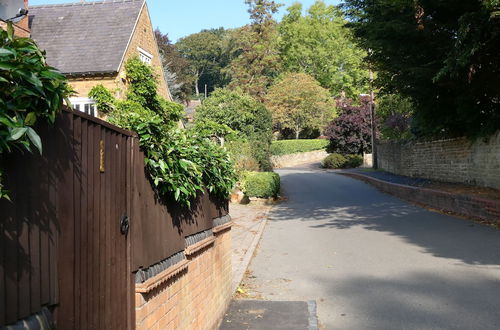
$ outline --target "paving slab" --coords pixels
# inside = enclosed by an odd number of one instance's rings
[[[219,329],[221,330],[305,330],[314,328],[314,324],[310,324],[310,308],[308,303],[303,301],[274,301],[252,300],[233,300]]]

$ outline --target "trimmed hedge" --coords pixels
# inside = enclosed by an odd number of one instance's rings
[[[297,140],[283,140],[273,141],[271,147],[271,154],[275,156],[282,155],[297,153],[314,151],[317,150],[325,149],[329,142],[329,140],[325,139],[301,139]]]
[[[361,166],[363,163],[363,157],[359,155],[347,155],[345,156],[337,153],[333,153],[328,156],[322,161],[322,167],[325,168],[337,169],[350,168],[355,168]]]
[[[278,174],[273,172],[244,172],[242,176],[241,183],[241,187],[243,192],[249,197],[268,198],[273,197],[277,197],[280,191],[280,178]]]

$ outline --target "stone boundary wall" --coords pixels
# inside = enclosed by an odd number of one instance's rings
[[[455,194],[443,191],[391,183],[364,175],[357,173],[344,172],[340,174],[361,180],[374,186],[381,191],[411,202],[433,208],[434,209],[472,218],[500,223],[500,201],[486,199],[479,197],[460,194]]]
[[[159,277],[164,276],[164,280],[159,280],[157,285],[147,290],[136,284],[135,302],[136,310],[136,329],[182,329],[191,330],[216,329],[223,317],[232,297],[231,286],[232,281],[231,260],[231,240],[230,223],[214,228],[214,236],[192,245],[190,249],[186,249],[187,260],[171,267],[158,275]]]
[[[318,150],[316,151],[307,152],[301,153],[297,153],[285,155],[277,156],[272,156],[271,161],[274,168],[280,168],[291,167],[302,164],[310,162],[315,162],[323,160],[328,154],[325,150]]]
[[[500,189],[500,130],[492,136],[474,141],[463,138],[414,143],[402,143],[386,142],[378,144],[378,167],[392,173],[413,177],[420,177],[439,181],[461,183]]]

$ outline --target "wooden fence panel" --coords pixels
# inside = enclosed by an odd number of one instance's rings
[[[172,201],[166,204],[159,201],[144,169],[144,158],[134,134],[79,112],[64,111],[58,117],[55,126],[41,125],[37,128],[44,145],[43,157],[36,153],[12,153],[0,159],[5,175],[3,179],[13,201],[0,200],[0,326],[14,323],[47,307],[51,310],[60,329],[132,329],[134,324],[134,273],[141,267],[149,267],[185,249],[185,237],[212,228],[214,218],[227,214],[227,200],[216,198],[207,193],[201,194],[188,211]],[[126,216],[130,218],[130,232],[125,236],[120,230],[120,220]]]

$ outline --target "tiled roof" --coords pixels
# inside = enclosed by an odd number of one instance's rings
[[[105,1],[86,2],[54,5],[31,6],[29,9],[31,37],[38,43],[39,47],[46,50],[48,64],[57,68],[63,73],[75,75],[93,73],[108,73],[117,72],[145,0],[121,0]]]

